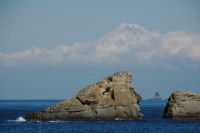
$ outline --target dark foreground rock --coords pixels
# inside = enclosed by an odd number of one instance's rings
[[[121,71],[107,77],[95,84],[82,89],[76,96],[69,100],[64,101],[59,103],[54,106],[47,109],[41,112],[35,112],[31,113],[26,116],[26,120],[43,120],[41,121],[50,120],[136,120],[144,118],[144,115],[140,111],[139,103],[142,98],[136,92],[132,83],[131,85],[132,74],[133,73]]]
[[[196,119],[200,119],[200,95],[189,91],[177,91],[173,93],[172,93],[169,99],[164,111],[163,118],[181,119],[189,120]]]

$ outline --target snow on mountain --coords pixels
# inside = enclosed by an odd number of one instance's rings
[[[71,45],[57,45],[54,49],[42,48],[33,47],[24,51],[9,54],[0,52],[0,66],[17,66],[30,64],[31,65],[66,65],[70,64],[93,65],[103,64],[112,65],[123,65],[127,66],[129,65],[134,66],[138,65],[145,66],[154,66],[161,65],[170,68],[177,64],[182,64],[183,66],[192,65],[200,66],[200,43],[200,34],[196,33],[190,33],[177,31],[164,34],[162,34],[155,32],[150,32],[141,26],[137,24],[127,24],[123,23],[96,41],[75,43]]]
[[[146,29],[141,26],[137,24],[128,24],[122,23],[121,25],[115,28],[110,32],[106,34],[97,41],[100,43],[108,43],[110,42],[120,44],[118,43],[123,44],[123,42],[126,42],[137,38],[142,35],[145,35],[149,33]]]
[[[121,33],[125,33],[129,32],[133,34],[139,34],[148,33],[148,31],[141,26],[137,24],[128,24],[122,23],[121,25],[113,30],[113,32]]]

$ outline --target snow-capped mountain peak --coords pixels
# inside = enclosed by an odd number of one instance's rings
[[[130,32],[134,34],[136,34],[147,33],[148,31],[141,26],[137,24],[127,24],[123,23],[113,31],[121,33]]]
[[[109,42],[115,40],[117,43],[118,41],[119,40],[127,40],[129,37],[129,39],[135,37],[139,35],[139,36],[150,32],[148,31],[141,26],[137,24],[128,24],[122,23],[121,25],[115,28],[115,29],[108,33],[98,40],[98,42],[104,43],[108,41]]]

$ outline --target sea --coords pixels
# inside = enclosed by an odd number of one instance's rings
[[[0,100],[0,133],[48,133],[90,133],[149,133],[200,133],[200,120],[179,120],[163,119],[162,116],[167,100],[144,100],[140,103],[141,111],[145,116],[145,120],[141,120],[131,121],[133,120],[125,121],[118,120],[112,121],[54,121],[47,121],[43,122],[37,121],[26,121],[24,118],[28,113],[33,112],[41,111],[63,100]]]

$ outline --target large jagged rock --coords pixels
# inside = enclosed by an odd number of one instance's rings
[[[144,118],[144,115],[140,111],[139,103],[142,98],[136,92],[132,83],[131,85],[132,73],[121,71],[114,73],[116,74],[107,77],[95,84],[87,87],[81,90],[76,96],[69,100],[64,101],[59,103],[54,106],[47,109],[41,112],[35,112],[31,113],[26,116],[26,120],[44,120],[42,121],[49,120],[136,120]]]
[[[181,119],[200,119],[200,95],[189,91],[177,91],[173,93],[172,93],[165,108],[163,116],[164,118]]]

